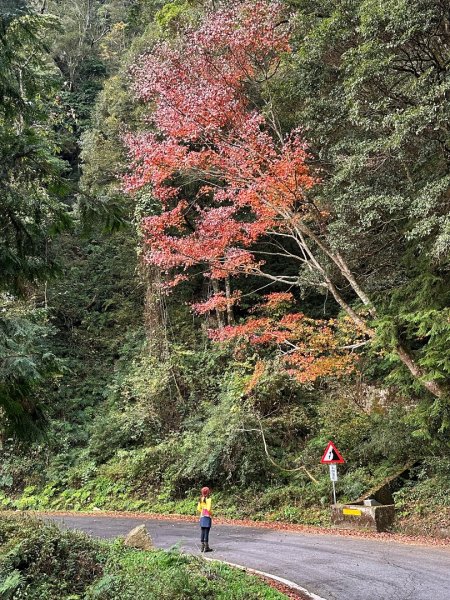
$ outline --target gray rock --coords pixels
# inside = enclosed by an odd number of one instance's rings
[[[128,533],[125,539],[124,544],[126,546],[142,550],[150,550],[154,548],[153,542],[151,537],[145,525],[143,524],[136,527]]]

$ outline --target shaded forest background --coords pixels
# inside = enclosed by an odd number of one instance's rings
[[[271,105],[284,134],[299,126],[309,145],[311,166],[323,180],[315,192],[336,215],[326,237],[342,253],[377,305],[377,316],[369,319],[377,334],[374,342],[349,350],[358,356],[357,369],[344,377],[326,376],[302,383],[286,374],[273,351],[212,342],[206,332],[226,317],[213,311],[203,316],[193,314],[189,304],[206,300],[212,291],[200,274],[167,295],[160,288],[162,274],[146,264],[140,228],[141,217],[159,212],[150,188],[131,196],[123,193],[121,179],[130,164],[123,140],[124,132],[142,130],[147,108],[133,96],[130,66],[160,40],[174,40],[219,4],[205,1],[105,0],[44,0],[33,2],[0,2],[0,203],[0,407],[1,431],[0,503],[4,508],[111,509],[191,512],[200,485],[212,486],[219,511],[228,516],[277,519],[310,523],[327,523],[330,494],[328,471],[318,463],[328,440],[333,439],[346,459],[338,485],[339,499],[350,501],[406,465],[414,465],[411,478],[395,495],[403,530],[444,532],[450,511],[449,297],[450,83],[450,11],[444,0],[388,0],[290,1],[284,6],[292,15],[291,52],[270,82]],[[294,293],[294,305],[312,319],[340,318],[340,307],[306,271],[299,271],[300,290]],[[233,317],[242,322],[268,292],[249,277],[244,282],[246,298]],[[341,295],[362,315],[365,309],[345,281],[335,273]],[[417,367],[415,373],[399,359],[398,347],[406,348]],[[272,269],[282,273],[285,264],[273,262]],[[286,291],[277,283],[269,291]]]

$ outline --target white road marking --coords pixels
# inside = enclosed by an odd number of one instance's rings
[[[306,589],[291,581],[281,577],[265,572],[254,569],[241,565],[218,559],[203,556],[203,560],[214,562],[220,562],[232,567],[241,569],[247,572],[266,577],[270,579],[274,580],[290,588],[298,591],[308,596],[312,600],[326,600],[326,599],[306,590]]]

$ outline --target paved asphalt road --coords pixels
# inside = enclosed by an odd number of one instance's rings
[[[405,545],[399,543],[374,541],[340,536],[303,534],[256,528],[225,525],[213,525],[210,542],[215,551],[208,556],[267,572],[290,580],[327,600],[450,600],[450,549]],[[138,524],[146,523],[156,546],[167,549],[175,545],[190,553],[199,553],[197,523],[100,516],[53,516],[48,518],[66,528],[82,530],[98,538],[113,538],[127,533]]]

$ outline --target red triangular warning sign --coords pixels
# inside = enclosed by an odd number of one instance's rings
[[[330,441],[327,446],[321,460],[321,464],[342,464],[346,462],[332,441]]]

